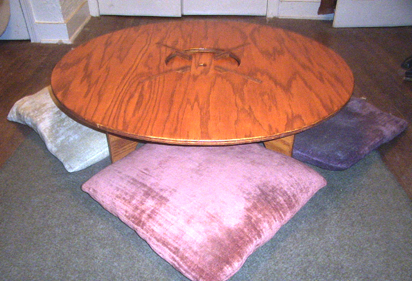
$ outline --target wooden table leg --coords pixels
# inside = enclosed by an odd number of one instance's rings
[[[294,135],[290,135],[290,136],[285,137],[270,141],[266,142],[264,142],[265,147],[271,150],[282,153],[288,156],[292,156],[294,140]]]
[[[138,141],[122,137],[108,133],[106,133],[109,147],[110,155],[112,163],[113,163],[121,159],[130,153],[135,150],[138,144]]]

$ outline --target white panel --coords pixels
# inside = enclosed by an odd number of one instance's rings
[[[129,15],[152,16],[172,16],[176,17],[181,16],[181,0],[99,0],[99,9],[101,15]]]
[[[35,1],[38,8],[41,8],[38,0],[21,0],[21,5],[25,20],[26,20],[27,28],[30,38],[32,42],[51,43],[71,43],[74,38],[88,20],[90,17],[88,5],[86,0],[77,7],[73,7],[73,13],[65,21],[59,22],[35,21],[33,7]],[[47,2],[43,4],[47,6]]]
[[[98,0],[88,0],[88,2],[90,13],[91,16],[96,17],[100,16],[100,13],[99,4]]]
[[[327,15],[318,15],[317,13],[320,6],[320,0],[280,0],[278,3],[278,12],[277,16],[281,18],[307,19],[329,20],[333,20],[333,14]]]
[[[319,3],[320,6],[320,2],[322,1],[318,0],[279,0],[282,2],[312,2]]]
[[[278,11],[279,9],[279,0],[268,0],[267,9],[267,17],[269,18],[278,17],[279,15]]]
[[[182,0],[183,7],[182,12],[185,15],[256,15],[265,16],[267,13],[267,0]]]
[[[412,25],[412,0],[338,0],[335,12],[334,27],[371,27],[394,26],[407,26]]]
[[[67,29],[67,25],[63,23],[35,23],[34,26],[38,40],[34,42],[47,43],[70,43],[69,38],[68,30]]]
[[[75,13],[71,15],[67,21],[63,23],[48,23],[36,22],[34,25],[35,33],[36,31],[37,42],[46,43],[60,43],[71,44],[77,35],[90,18],[89,12],[89,8],[86,1],[77,9]]]
[[[46,22],[50,23],[52,22],[59,23],[64,22],[63,15],[62,15],[60,2],[57,0],[44,0],[40,1],[32,0],[28,2],[30,2],[32,6],[33,15],[36,22]]]

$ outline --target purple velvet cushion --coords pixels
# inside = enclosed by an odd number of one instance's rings
[[[293,157],[299,160],[325,169],[334,170],[343,170],[349,168],[382,144],[391,140],[407,128],[407,122],[404,120],[387,113],[383,112],[364,100],[357,98],[352,98],[348,104],[335,116],[315,127],[296,135],[293,152]]]
[[[193,280],[226,280],[237,272],[251,253],[266,242],[321,188],[326,185],[325,179],[309,167],[291,158],[266,149],[257,144],[219,147],[196,147],[146,144],[121,160],[107,167],[84,184],[82,188],[111,213],[118,217],[148,242],[152,249],[187,277]]]

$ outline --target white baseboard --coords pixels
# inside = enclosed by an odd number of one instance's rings
[[[44,43],[58,43],[71,44],[75,38],[84,26],[90,19],[90,14],[88,4],[86,0],[69,18],[66,22],[62,23],[50,23],[36,22],[35,24],[36,36],[38,40],[37,42]]]
[[[48,22],[34,21],[28,22],[29,28],[30,34],[30,38],[32,42],[44,43],[58,43],[71,44],[77,35],[88,21],[90,18],[90,14],[87,0],[81,5],[71,14],[65,22]],[[29,14],[30,10],[29,12],[25,14]]]

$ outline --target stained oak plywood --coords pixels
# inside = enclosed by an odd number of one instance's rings
[[[114,134],[140,140],[179,144],[220,145],[272,140],[294,134],[313,126],[336,113],[348,102],[353,91],[354,79],[350,69],[343,59],[332,50],[313,40],[292,32],[263,25],[236,21],[204,20],[174,21],[143,25],[114,32],[96,38],[72,50],[56,66],[51,77],[53,92],[61,108],[70,115],[86,123]]]

